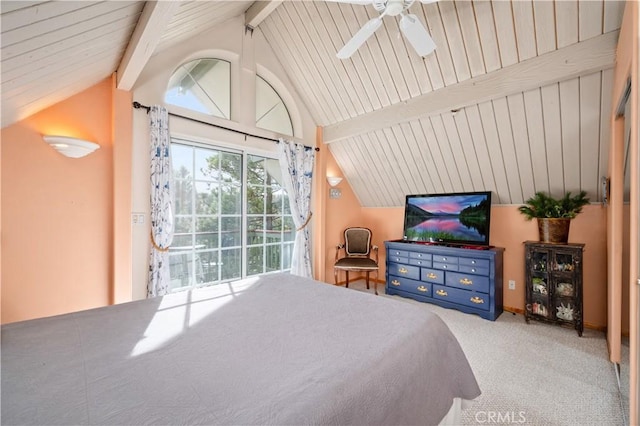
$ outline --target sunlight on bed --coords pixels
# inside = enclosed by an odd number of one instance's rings
[[[259,281],[260,277],[253,277],[238,281],[210,286],[168,295],[163,297],[141,340],[137,342],[131,353],[131,357],[142,355],[160,348],[222,307],[235,299],[254,284]]]

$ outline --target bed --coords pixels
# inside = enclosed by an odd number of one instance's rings
[[[463,400],[475,399],[481,392],[462,349],[443,321],[424,307],[284,274],[275,274],[166,296],[2,326],[2,424],[276,424],[280,425],[325,424],[411,424],[436,425]]]

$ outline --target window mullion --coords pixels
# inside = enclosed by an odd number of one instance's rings
[[[248,254],[248,246],[247,242],[248,238],[248,187],[248,155],[245,150],[242,155],[242,168],[241,191],[242,196],[241,215],[241,275],[243,279],[247,276],[249,255]]]

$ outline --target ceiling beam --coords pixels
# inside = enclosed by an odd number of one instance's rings
[[[141,14],[122,59],[117,70],[117,88],[123,90],[131,90],[143,69],[159,42],[165,29],[172,18],[180,3],[176,1],[147,1]]]
[[[245,25],[250,27],[255,28],[284,1],[282,0],[270,0],[266,1],[256,1],[249,7],[245,13]]]
[[[518,63],[408,100],[325,127],[323,131],[324,143],[331,143],[358,135],[390,127],[397,124],[453,110],[537,88],[609,68],[614,67],[618,31],[614,31]]]

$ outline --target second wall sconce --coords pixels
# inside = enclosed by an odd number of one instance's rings
[[[342,177],[327,177],[327,181],[330,186],[333,187],[337,186],[343,179]]]
[[[59,152],[64,155],[71,158],[81,158],[97,150],[100,146],[96,143],[71,137],[50,135],[43,135],[43,139],[50,145]]]

